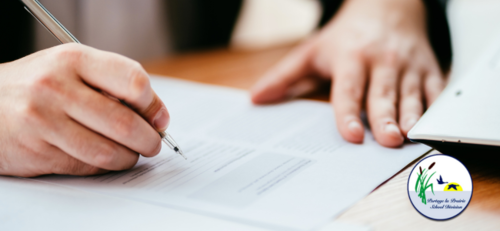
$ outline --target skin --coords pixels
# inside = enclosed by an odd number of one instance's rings
[[[338,14],[318,33],[299,46],[267,73],[262,78],[252,89],[251,96],[254,103],[259,104],[274,103],[309,93],[320,85],[331,80],[331,103],[335,110],[337,127],[345,140],[355,143],[362,143],[364,138],[364,128],[360,116],[362,110],[366,109],[369,124],[376,140],[382,145],[388,147],[398,147],[402,145],[408,132],[422,115],[425,107],[435,100],[444,87],[445,80],[429,43],[426,31],[425,8],[421,0],[346,0]]]
[[[148,75],[139,63],[119,55],[98,50],[78,44],[66,44],[42,51],[13,62],[0,65],[0,140],[0,175],[30,177],[48,174],[90,175],[132,168],[136,163],[140,154],[149,157],[157,155],[161,148],[161,140],[158,131],[165,131],[169,122],[169,115],[165,106],[151,88]],[[131,108],[124,106],[116,98],[124,100]]]

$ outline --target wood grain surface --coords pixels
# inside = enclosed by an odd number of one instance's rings
[[[149,73],[156,74],[190,80],[204,83],[220,85],[238,88],[247,90],[270,68],[275,64],[286,54],[290,51],[290,47],[280,47],[275,49],[251,52],[233,51],[223,49],[206,51],[196,53],[192,53],[142,62],[143,65]]]
[[[409,165],[399,173],[344,213],[336,219],[349,223],[363,224],[371,227],[375,230],[463,230],[500,230],[500,159],[492,156],[485,156],[480,153],[472,153],[466,156],[457,156],[469,169],[472,175],[474,188],[472,200],[468,208],[459,216],[451,220],[442,222],[433,221],[423,217],[411,206],[406,190],[407,180],[414,163]],[[149,73],[212,84],[238,88],[247,90],[270,68],[289,52],[292,47],[288,46],[267,50],[248,52],[221,49],[194,53],[177,56],[145,61],[141,63]],[[328,100],[328,92],[323,92],[312,94],[308,98],[323,100]]]

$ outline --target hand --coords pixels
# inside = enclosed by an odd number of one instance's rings
[[[47,174],[90,175],[111,171],[128,169],[134,166],[138,159],[138,153],[150,157],[158,154],[161,148],[161,140],[157,131],[165,130],[169,122],[169,115],[166,108],[150,86],[148,75],[137,62],[116,54],[101,51],[78,44],[66,44],[42,51],[13,62],[0,65],[0,175],[9,175],[29,177]],[[127,107],[100,92],[122,99],[134,109]]]
[[[425,9],[421,0],[347,0],[335,18],[320,32],[294,50],[256,84],[252,90],[252,101],[258,104],[270,103],[305,94],[313,90],[324,81],[332,79],[332,88],[331,101],[335,109],[337,126],[343,137],[352,143],[362,143],[364,136],[364,131],[360,116],[365,103],[370,126],[376,140],[383,146],[394,147],[402,145],[407,133],[422,115],[425,105],[430,105],[443,89],[445,81],[427,38],[425,19]]]

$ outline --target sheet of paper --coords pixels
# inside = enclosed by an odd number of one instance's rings
[[[71,188],[44,182],[39,182],[29,179],[0,176],[0,187],[1,191],[0,204],[0,230],[16,231],[25,230],[50,231],[57,230],[86,231],[90,230],[125,231],[145,230],[150,231],[162,231],[166,230],[185,231],[201,230],[206,231],[236,230],[241,231],[270,231],[272,230],[230,221],[201,215],[154,205]],[[349,223],[331,222],[319,231],[333,231],[337,230],[348,231],[370,231],[369,227]]]
[[[318,228],[352,205],[417,157],[429,150],[425,145],[411,144],[398,149],[390,149],[379,146],[368,131],[362,145],[350,144],[342,139],[335,125],[333,112],[329,104],[320,102],[301,100],[270,106],[253,106],[246,92],[238,90],[199,84],[166,78],[152,77],[152,86],[168,107],[171,114],[171,124],[168,130],[177,141],[188,157],[187,161],[164,146],[160,156],[152,158],[141,158],[132,170],[91,177],[48,176],[38,179],[82,189],[193,212],[272,229],[307,230]]]
[[[42,231],[67,230],[76,231],[102,230],[111,231],[135,231],[139,230],[156,231],[174,230],[179,231],[191,231],[195,230],[212,231],[228,230],[249,231],[270,231],[270,229],[262,228],[236,222],[201,215],[140,202],[80,190],[33,180],[0,176],[0,187],[1,191],[0,202],[0,231],[27,231],[31,230]],[[354,226],[349,225],[354,230],[365,231]]]

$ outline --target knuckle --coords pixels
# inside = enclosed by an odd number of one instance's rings
[[[104,172],[99,168],[94,166],[88,165],[87,164],[82,172],[82,175],[96,175],[101,174]]]
[[[42,74],[34,79],[31,83],[29,87],[30,92],[34,94],[34,96],[39,97],[42,95],[47,95],[47,94],[51,95],[48,97],[54,97],[52,96],[60,97],[65,95],[64,87],[64,83],[58,78],[53,75],[49,74]]]
[[[129,73],[129,87],[132,94],[132,97],[136,98],[140,98],[142,96],[147,92],[150,87],[150,83],[149,78],[146,73],[142,67],[139,63],[134,61],[132,68]]]
[[[96,166],[106,168],[108,168],[113,165],[117,151],[117,148],[113,145],[106,144],[102,144],[98,149],[96,153],[95,160],[94,159]]]
[[[353,81],[345,81],[345,82],[342,86],[342,91],[343,93],[352,97],[356,100],[361,100],[361,99],[363,95],[363,91],[358,85],[360,84]]]
[[[78,161],[77,160],[72,169],[73,173],[77,175],[95,175],[99,173],[100,173],[100,168]]]
[[[76,174],[80,168],[79,163],[76,159],[70,156],[66,156],[66,161],[57,161],[55,167],[53,167],[54,171],[54,174]]]
[[[57,47],[53,53],[53,57],[56,61],[64,63],[71,66],[73,65],[77,65],[82,57],[84,53],[84,46],[79,44],[75,44],[71,43],[72,44],[65,44],[58,47]]]
[[[142,65],[138,62],[134,60],[130,61],[132,62],[131,66],[133,70],[140,71],[144,70],[143,69]]]
[[[18,111],[19,117],[24,124],[45,128],[46,123],[47,123],[45,119],[41,110],[40,106],[36,104],[36,102],[30,100],[22,104],[18,105]]]
[[[353,68],[349,68],[345,70],[344,70],[342,74],[345,78],[351,80],[350,82],[354,82],[350,79],[359,78],[360,74],[361,76],[362,74],[360,69]]]
[[[421,91],[419,87],[414,85],[410,85],[412,86],[403,86],[401,89],[401,93],[402,97],[420,97],[420,95]]]
[[[397,68],[402,62],[402,57],[398,51],[393,49],[386,49],[382,55],[382,60],[386,66],[390,67],[394,67]]]
[[[66,163],[62,164],[56,169],[60,169],[57,171],[53,173],[58,174],[63,174],[78,175],[82,176],[87,175],[94,175],[98,173],[100,169],[97,167],[90,165],[89,165],[74,158],[69,156],[70,160]]]
[[[388,84],[383,84],[381,85],[380,85],[378,93],[379,97],[389,99],[395,99],[396,97],[396,92],[393,86],[392,86]]]
[[[65,172],[72,174],[77,174],[81,173],[84,168],[85,168],[85,164],[81,162],[76,160],[77,159],[73,159],[67,164],[65,164],[63,168]]]
[[[377,73],[373,75],[372,80],[374,80],[370,83],[369,90],[369,96],[372,97],[385,99],[389,98],[393,98],[397,97],[397,93],[400,91],[397,79],[395,79],[395,73],[391,70],[387,69],[383,71],[381,70]]]
[[[119,135],[122,137],[128,137],[132,136],[135,129],[136,122],[134,114],[129,112],[127,113],[123,113],[115,112],[111,114],[112,128],[114,133]]]
[[[352,48],[350,52],[350,57],[356,60],[361,60],[365,59],[366,55],[366,51],[369,49],[365,47],[354,47],[356,48]]]

